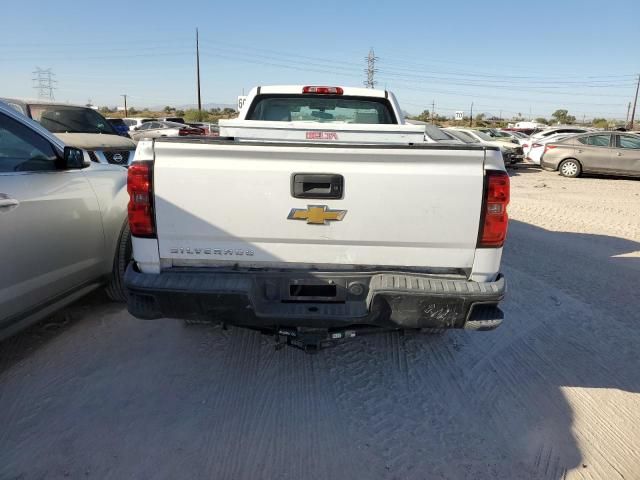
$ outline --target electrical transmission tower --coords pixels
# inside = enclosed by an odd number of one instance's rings
[[[368,55],[365,59],[367,62],[367,67],[365,70],[366,76],[366,80],[363,84],[368,88],[374,88],[377,82],[374,80],[374,76],[377,71],[375,64],[378,59],[379,58],[375,56],[373,48],[371,48]]]
[[[34,83],[33,89],[34,88],[38,90],[38,98],[52,100],[54,100],[54,96],[53,91],[56,87],[53,85],[58,82],[52,78],[56,75],[49,69],[41,69],[40,67],[36,67],[36,71],[32,72],[35,75],[33,79]]]

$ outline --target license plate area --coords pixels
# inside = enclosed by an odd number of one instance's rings
[[[340,279],[334,280],[329,280],[310,278],[302,279],[291,279],[283,281],[281,285],[281,302],[327,302],[338,303],[345,302],[346,298],[346,282]]]

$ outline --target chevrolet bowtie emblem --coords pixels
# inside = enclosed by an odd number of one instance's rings
[[[346,210],[334,210],[330,209],[325,205],[310,205],[305,209],[292,208],[287,219],[300,220],[306,220],[307,224],[321,225],[328,224],[329,221],[342,221],[347,212]]]

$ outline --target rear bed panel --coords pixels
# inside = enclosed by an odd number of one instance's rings
[[[218,142],[190,142],[163,141],[155,143],[154,189],[159,252],[163,264],[215,265],[270,266],[285,264],[355,266],[361,267],[387,265],[411,267],[470,269],[473,264],[482,202],[484,150],[476,149],[407,147],[401,148],[299,145],[261,145]],[[342,199],[296,199],[291,196],[291,177],[292,173],[327,173],[344,176],[344,195]],[[292,208],[304,209],[313,205],[321,205],[336,210],[347,210],[344,219],[323,225],[310,225],[304,221],[287,219]]]

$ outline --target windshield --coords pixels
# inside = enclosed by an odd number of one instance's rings
[[[465,132],[457,130],[448,130],[448,134],[449,133],[460,140],[466,143],[475,143],[478,141],[470,135]]]
[[[247,120],[280,121],[284,122],[293,121],[301,121],[325,123],[374,124],[393,124],[397,123],[388,100],[381,98],[347,97],[331,95],[304,95],[269,95],[259,96],[250,109]]]
[[[493,138],[485,133],[480,131],[475,130],[473,133],[479,138],[485,141],[493,141]]]
[[[118,135],[113,127],[104,117],[94,110],[84,107],[57,105],[30,105],[30,109],[32,118],[40,123],[48,130],[53,133],[97,133]]]
[[[502,138],[509,138],[513,136],[509,134],[508,133],[497,130],[490,130],[490,131],[493,135],[491,136]]]

